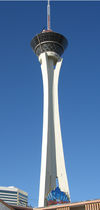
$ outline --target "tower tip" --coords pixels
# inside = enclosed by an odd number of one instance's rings
[[[47,30],[50,30],[50,0],[48,0],[47,9]]]

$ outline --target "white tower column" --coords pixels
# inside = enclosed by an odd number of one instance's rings
[[[47,196],[50,191],[55,189],[56,185],[56,178],[58,178],[58,182],[59,184],[60,190],[64,192],[69,196],[69,190],[66,172],[65,165],[63,150],[61,133],[60,124],[59,114],[58,97],[58,83],[60,70],[62,62],[62,60],[60,57],[56,62],[56,66],[55,63],[55,53],[52,52],[52,56],[49,56],[49,52],[47,53],[45,52],[40,54],[39,59],[41,66],[43,82],[44,96],[44,100],[43,121],[43,127],[42,148],[41,167],[40,180],[39,201],[39,207],[47,206],[46,205],[46,200],[45,200]],[[54,67],[55,64],[55,69]]]

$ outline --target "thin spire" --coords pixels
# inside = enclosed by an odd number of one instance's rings
[[[47,9],[47,29],[50,30],[50,0],[48,0]]]

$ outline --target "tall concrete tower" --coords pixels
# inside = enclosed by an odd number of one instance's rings
[[[67,47],[68,43],[67,39],[62,35],[51,30],[50,29],[50,16],[49,18],[50,13],[49,4],[48,6],[48,30],[44,30],[33,38],[31,42],[31,46],[35,53],[38,57],[41,67],[43,81],[44,97],[43,120],[43,131],[42,144],[41,167],[40,181],[39,198],[39,207],[47,206],[48,205],[48,201],[58,199],[59,201],[61,200],[61,196],[58,192],[59,196],[56,196],[56,192],[55,189],[57,189],[61,192],[62,192],[65,197],[67,196],[67,202],[70,201],[69,189],[65,165],[63,149],[61,133],[59,113],[58,98],[58,82],[60,70],[62,64],[62,60],[61,56],[64,52],[65,48]],[[59,190],[57,186],[56,187],[56,182],[58,179],[58,181]],[[55,196],[54,198],[54,194],[55,192]]]

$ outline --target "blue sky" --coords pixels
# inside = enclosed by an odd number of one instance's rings
[[[15,186],[29,193],[29,204],[37,207],[39,185],[41,152],[42,134],[43,96],[42,77],[39,63],[30,46],[30,42],[33,36],[40,32],[46,25],[46,2],[0,2],[0,169],[0,186]],[[52,30],[61,33],[67,37],[69,43],[68,48],[65,52],[63,58],[64,58],[59,81],[59,104],[62,135],[66,166],[68,178],[71,197],[72,202],[95,199],[100,198],[100,2],[75,2],[51,1],[51,26]]]

